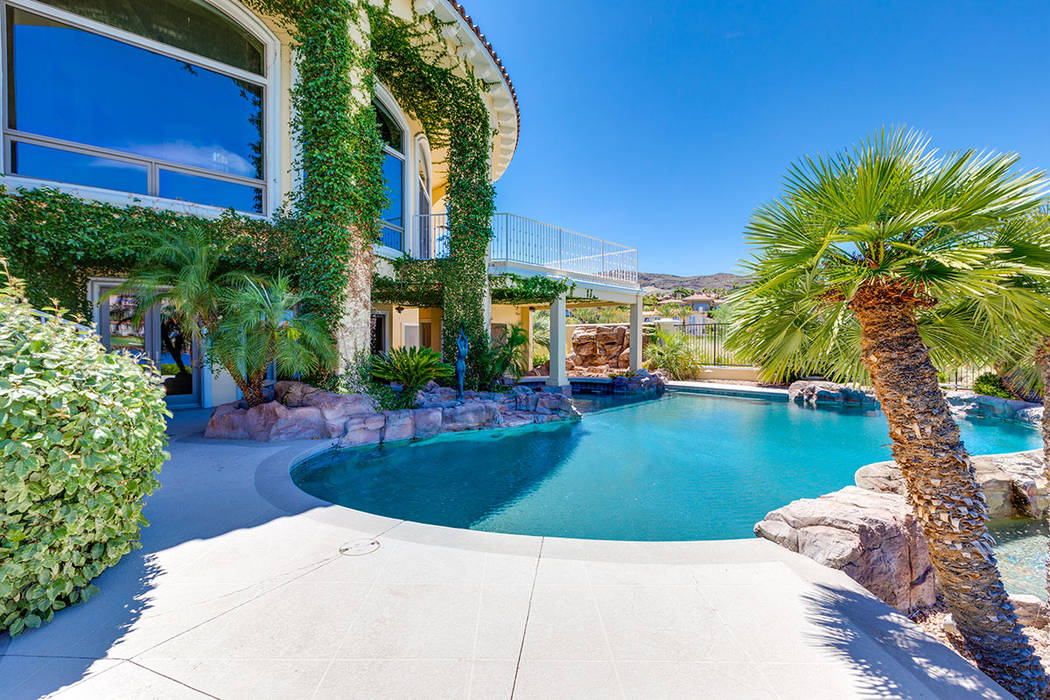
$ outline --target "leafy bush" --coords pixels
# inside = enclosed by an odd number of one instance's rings
[[[126,355],[108,354],[94,336],[68,323],[41,322],[23,300],[22,282],[8,278],[0,286],[0,571],[0,627],[13,635],[51,620],[55,611],[83,600],[98,590],[89,582],[138,545],[144,498],[158,487],[155,475],[166,457],[164,392],[157,375]]]
[[[343,373],[339,376],[335,387],[336,391],[345,394],[366,394],[375,400],[380,410],[395,410],[401,406],[401,397],[389,385],[376,381],[372,374],[372,364],[373,356],[365,351],[360,351],[353,360],[347,361]]]
[[[534,349],[533,354],[533,360],[532,362],[533,368],[540,367],[546,364],[550,359],[549,351],[542,349]]]
[[[676,380],[687,380],[696,378],[702,372],[702,363],[698,349],[689,336],[683,333],[658,328],[653,332],[651,341],[645,348],[648,368],[653,370],[660,369],[666,370]]]
[[[392,350],[373,357],[371,361],[372,374],[376,379],[401,385],[398,403],[398,408],[410,408],[415,405],[417,392],[431,381],[441,377],[447,377],[454,373],[453,367],[441,361],[440,355],[432,349],[423,347],[412,347]]]
[[[974,380],[973,387],[973,391],[978,394],[1009,399],[1017,398],[1006,388],[1001,377],[994,373],[989,372],[980,375]]]

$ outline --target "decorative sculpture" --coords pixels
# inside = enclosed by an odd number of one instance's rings
[[[466,360],[469,349],[469,345],[467,337],[461,328],[456,343],[458,352],[455,367],[458,389],[458,394],[457,399],[462,401],[464,393],[464,380],[466,368]]]

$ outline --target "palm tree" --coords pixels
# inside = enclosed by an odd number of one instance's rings
[[[1017,280],[1025,276],[1046,276],[1046,271],[1031,267],[999,239],[998,228],[1005,222],[1016,221],[1036,210],[1048,182],[1043,173],[1015,173],[1016,156],[965,152],[939,156],[922,136],[910,131],[887,130],[836,156],[804,159],[789,169],[781,198],[757,209],[746,232],[757,253],[747,265],[753,282],[731,296],[740,305],[731,342],[736,350],[755,353],[759,347],[784,367],[819,368],[821,346],[849,347],[831,340],[859,330],[860,361],[870,378],[888,422],[894,457],[903,472],[910,502],[923,528],[944,600],[980,668],[1021,698],[1044,697],[1049,686],[1047,675],[1019,625],[1000,578],[986,525],[984,498],[938,382],[937,372],[920,331],[919,316],[968,301],[970,315],[986,328],[1009,327],[1028,315],[1041,316],[1048,299]],[[814,328],[819,340],[807,344],[799,338]],[[844,368],[849,356],[829,358]],[[760,341],[742,339],[749,333],[762,334]],[[778,351],[775,343],[782,337],[788,344]]]
[[[209,340],[209,357],[232,373],[249,407],[264,403],[263,386],[268,368],[273,362],[279,375],[289,376],[299,373],[311,374],[335,366],[337,356],[330,333],[321,319],[309,313],[297,314],[297,308],[305,298],[293,291],[287,278],[280,274],[272,283],[246,278],[238,285],[225,291],[220,299],[224,315]]]
[[[167,318],[177,324],[182,333],[194,342],[201,343],[209,332],[214,331],[220,317],[219,300],[224,290],[245,273],[225,268],[223,262],[226,246],[212,242],[203,229],[194,226],[179,236],[158,236],[144,260],[131,271],[127,280],[103,295],[102,301],[112,296],[131,295],[136,299],[137,307],[132,320],[138,322],[152,307],[165,308]]]
[[[223,316],[222,300],[231,288],[246,278],[246,273],[230,269],[223,263],[228,245],[212,241],[202,228],[192,227],[179,236],[158,236],[145,259],[131,271],[127,280],[105,294],[103,300],[115,295],[133,295],[136,300],[136,310],[132,319],[137,322],[152,308],[164,308],[166,320],[177,325],[183,336],[205,348],[207,339],[215,333]],[[243,395],[247,396],[249,388],[234,365],[224,367],[231,375]],[[201,367],[202,355],[193,358],[195,367]],[[180,359],[181,353],[173,353]]]

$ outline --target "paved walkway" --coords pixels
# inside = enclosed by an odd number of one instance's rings
[[[204,413],[180,413],[173,424],[172,458],[161,473],[162,487],[149,501],[142,547],[97,579],[102,592],[87,603],[59,612],[51,624],[12,640],[0,635],[0,698],[11,700],[54,694],[63,698],[607,698],[689,698],[1006,697],[999,687],[843,576],[763,540],[675,543],[628,543],[513,536],[441,528],[379,517],[324,503],[299,492],[287,477],[290,463],[325,446],[321,441],[276,445],[205,441],[200,436]]]

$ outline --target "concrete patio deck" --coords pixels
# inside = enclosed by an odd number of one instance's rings
[[[841,574],[762,540],[668,543],[632,543],[515,536],[443,528],[385,518],[323,503],[299,491],[288,477],[288,466],[326,443],[260,444],[206,441],[201,436],[206,412],[178,413],[172,424],[171,458],[161,474],[162,487],[148,502],[142,546],[96,580],[102,592],[89,602],[59,612],[52,623],[12,640],[0,635],[0,697],[9,700],[50,695],[66,698],[607,698],[796,698],[897,697],[920,698],[1010,697],[998,686]],[[348,556],[339,550],[347,544],[364,554]]]

